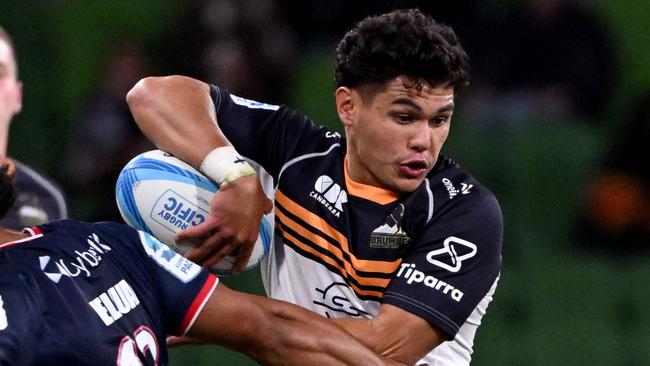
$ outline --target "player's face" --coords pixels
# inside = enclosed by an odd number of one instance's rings
[[[418,90],[412,81],[404,77],[397,77],[388,83],[372,97],[366,98],[366,102],[355,89],[348,89],[351,106],[348,111],[339,109],[339,114],[345,126],[348,140],[348,174],[355,181],[392,190],[399,193],[414,191],[423,181],[435,164],[440,151],[448,136],[454,104],[454,87],[424,85]],[[345,94],[338,90],[336,105],[340,107],[339,98]]]
[[[5,40],[0,39],[0,123],[7,123],[11,117],[20,111],[22,100],[22,90],[21,83],[17,80],[16,67],[13,51],[9,45]]]

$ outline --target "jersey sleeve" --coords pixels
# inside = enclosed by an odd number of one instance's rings
[[[309,119],[305,116],[284,106],[271,105],[241,98],[213,85],[211,89],[211,96],[216,107],[217,119],[220,128],[239,153],[253,160],[259,164],[276,179],[283,165],[289,160],[307,150],[313,151],[314,146],[320,142],[327,143],[328,139],[341,137],[335,133],[331,133],[323,127],[318,127]]]
[[[183,335],[187,333],[218,285],[218,279],[204,268],[177,253],[151,235],[138,231],[139,240],[147,256],[154,280],[160,290],[161,301],[166,312],[166,317],[168,321],[167,328],[176,335]]]
[[[491,288],[499,274],[501,263],[502,225],[502,214],[496,199],[489,192],[485,191],[469,199],[460,201],[448,209],[444,208],[429,223],[414,240],[412,250],[405,255],[399,269],[384,296],[383,303],[392,304],[423,318],[452,338]]]
[[[38,301],[35,297],[35,288],[27,284],[25,277],[15,273],[2,274],[0,276],[0,365],[26,365],[31,364],[31,357],[33,353],[33,347],[37,342],[38,330],[40,315]]]

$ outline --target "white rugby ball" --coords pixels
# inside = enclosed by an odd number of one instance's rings
[[[184,254],[194,246],[187,243],[175,243],[174,238],[178,232],[201,223],[209,216],[211,199],[219,189],[212,181],[188,164],[161,150],[153,150],[141,154],[132,159],[119,174],[116,186],[116,199],[119,210],[125,222],[133,228],[147,232],[180,253]],[[246,269],[254,268],[262,258],[268,254],[273,235],[273,218],[271,213],[262,218],[259,235]],[[230,275],[236,259],[236,250],[209,270],[222,275]]]

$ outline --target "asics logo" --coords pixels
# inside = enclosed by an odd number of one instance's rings
[[[443,243],[443,247],[429,252],[426,257],[427,261],[439,267],[455,273],[461,269],[462,263],[463,261],[475,256],[477,252],[477,246],[470,242],[450,235]]]

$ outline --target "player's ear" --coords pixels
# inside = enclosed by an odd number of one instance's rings
[[[2,161],[1,166],[2,170],[6,173],[8,177],[13,178],[15,174],[16,170],[16,167],[13,161],[8,157],[7,157]]]
[[[350,127],[355,119],[355,115],[357,112],[358,107],[355,102],[352,90],[346,87],[340,87],[335,91],[335,96],[337,112],[341,121],[345,127]]]
[[[0,164],[2,164],[0,167],[0,218],[4,217],[4,216],[12,206],[14,203],[16,198],[16,194],[13,176],[15,173],[15,166],[11,160],[7,158],[2,158]]]
[[[22,109],[23,89],[23,84],[21,81],[17,81],[16,109],[13,114],[19,114]]]

